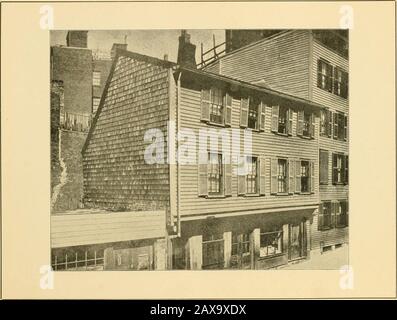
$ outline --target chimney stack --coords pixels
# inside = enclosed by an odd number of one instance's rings
[[[69,47],[74,47],[87,48],[87,35],[88,31],[84,31],[73,30],[69,31],[68,31],[66,39],[67,45]]]
[[[115,58],[116,52],[118,49],[127,50],[127,43],[114,43],[111,49],[111,59]]]
[[[179,39],[178,55],[177,62],[180,66],[185,67],[196,69],[197,67],[195,56],[195,53],[196,47],[194,44],[190,43],[190,34],[188,34],[186,30],[182,30]]]

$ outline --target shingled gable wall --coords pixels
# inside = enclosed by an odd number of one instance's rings
[[[154,128],[161,129],[165,136],[169,114],[169,68],[167,64],[153,63],[149,60],[135,58],[131,55],[125,54],[119,54],[113,72],[110,76],[107,89],[104,93],[98,115],[94,123],[83,151],[84,195],[84,202],[87,207],[97,207],[116,210],[147,210],[164,209],[169,206],[169,168],[167,164],[147,164],[144,159],[144,152],[149,143],[144,141],[145,131]],[[164,149],[166,158],[167,145]]]

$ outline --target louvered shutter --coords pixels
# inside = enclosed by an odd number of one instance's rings
[[[300,160],[296,160],[295,165],[295,193],[300,193],[301,191],[301,162]]]
[[[272,158],[271,161],[271,194],[277,194],[278,190],[277,177],[278,179],[278,159],[276,158]]]
[[[322,66],[323,62],[320,60],[318,60],[317,77],[317,86],[320,88],[322,88]]]
[[[310,192],[313,193],[315,192],[315,165],[314,161],[310,161],[310,173],[309,171],[310,177]]]
[[[338,113],[334,112],[336,113],[333,113],[333,137],[334,139],[338,139],[338,115],[339,117]]]
[[[315,115],[313,112],[311,115],[310,133],[311,138],[315,138]]]
[[[350,225],[349,224],[349,201],[347,200],[345,201],[346,217],[346,226]]]
[[[337,154],[333,153],[332,156],[332,182],[333,184],[337,184],[337,178],[338,174],[337,165]]]
[[[344,164],[345,164],[344,171],[344,184],[346,184],[346,186],[349,182],[349,167],[348,169],[349,163],[349,156],[347,155],[345,155],[345,159]]]
[[[321,231],[324,227],[324,223],[323,206],[323,202],[320,202],[319,206],[318,223],[318,230],[320,230]]]
[[[303,130],[304,116],[304,112],[303,110],[299,110],[297,116],[297,134],[298,136],[302,136],[303,134]]]
[[[209,122],[210,120],[210,114],[211,94],[210,89],[202,89],[201,94],[201,121]]]
[[[265,129],[265,119],[266,105],[261,101],[259,105],[258,120],[259,118],[259,129],[260,131],[264,131]]]
[[[266,161],[264,156],[261,156],[259,159],[259,191],[260,195],[265,195],[266,183]]]
[[[332,201],[331,204],[331,227],[335,227],[336,225],[337,217],[336,217],[338,202],[334,201]]]
[[[225,106],[226,110],[225,117],[225,125],[230,127],[231,126],[232,116],[232,96],[228,93],[226,93],[225,98]]]
[[[329,76],[328,79],[327,90],[330,92],[332,92],[333,74],[333,67],[331,65],[327,64],[327,75]]]
[[[320,184],[328,184],[328,151],[324,150],[320,150],[319,162],[320,171],[320,175],[319,180]]]
[[[271,127],[271,131],[276,132],[278,132],[279,114],[279,106],[272,106],[272,118]]]
[[[332,138],[332,128],[333,124],[332,123],[333,115],[332,111],[328,111],[328,115],[327,124],[328,125],[327,132],[328,137]]]
[[[287,127],[287,133],[288,135],[292,135],[293,121],[293,111],[290,107],[290,109],[288,109],[288,113],[287,114],[288,118]]]
[[[208,194],[207,184],[208,182],[208,171],[207,173],[208,167],[208,153],[206,152],[202,152],[199,154],[198,175],[198,195],[201,196],[207,196]]]
[[[288,183],[288,193],[292,194],[295,190],[295,161],[292,159],[288,159],[288,178],[289,176]]]
[[[239,156],[238,167],[239,165],[238,174],[238,195],[245,195],[246,193],[246,157],[244,156]]]
[[[249,102],[249,98],[241,98],[240,105],[241,106],[240,111],[240,126],[244,128],[246,128],[248,125],[248,116]]]
[[[343,71],[342,72],[342,81],[341,96],[344,98],[348,98],[348,73]]]
[[[227,154],[223,154],[223,165],[225,177],[224,182],[224,190],[225,196],[231,196],[232,194],[232,166],[230,156],[230,154],[226,153]]]
[[[347,135],[348,129],[348,119],[346,115],[344,115],[344,140],[347,141],[348,139]]]

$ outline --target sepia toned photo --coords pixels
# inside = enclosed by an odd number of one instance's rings
[[[337,270],[348,264],[349,220],[349,29],[277,29],[179,30],[50,30],[51,146],[51,216],[50,220],[51,266],[54,271],[127,270]]]

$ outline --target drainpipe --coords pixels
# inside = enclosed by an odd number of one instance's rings
[[[176,162],[177,168],[177,236],[181,238],[181,229],[180,208],[180,171],[179,154],[178,152],[179,148],[178,139],[176,139],[177,151],[177,158],[176,156],[177,164]],[[178,136],[178,134],[180,127],[180,113],[179,108],[180,110],[181,90],[181,78],[182,74],[181,70],[178,76],[177,87],[177,102],[176,106],[177,118],[176,132]]]

